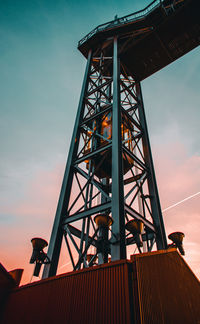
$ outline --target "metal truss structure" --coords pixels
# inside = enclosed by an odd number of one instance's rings
[[[85,74],[66,168],[52,233],[48,253],[51,262],[44,267],[43,278],[55,275],[58,263],[62,240],[64,237],[73,268],[75,270],[107,262],[126,258],[127,248],[132,244],[139,253],[151,251],[155,242],[157,249],[163,249],[167,247],[165,231],[161,211],[150,147],[144,109],[140,83],[135,81],[118,55],[122,51],[123,43],[116,36],[104,42],[95,50],[89,52]]]

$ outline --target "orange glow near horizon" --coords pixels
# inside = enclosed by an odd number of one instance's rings
[[[39,172],[31,182],[27,191],[25,199],[12,207],[8,206],[8,210],[4,213],[14,213],[19,216],[19,222],[13,224],[5,224],[2,232],[1,239],[4,244],[1,249],[0,254],[0,258],[1,262],[6,269],[10,271],[16,268],[24,268],[24,273],[22,277],[22,284],[29,283],[32,275],[34,266],[28,263],[32,252],[31,237],[40,236],[49,241],[51,231],[62,180],[62,166],[57,166],[50,171]],[[167,234],[176,231],[183,231],[186,235],[183,242],[186,254],[185,259],[188,263],[196,275],[200,278],[199,255],[200,242],[199,237],[199,193],[198,189],[200,176],[199,163],[199,158],[195,156],[185,161],[181,168],[176,163],[166,159],[166,152],[156,157],[156,164],[165,165],[169,165],[168,174],[165,167],[158,168],[158,181],[161,201],[161,205],[170,207],[163,208],[164,214],[164,220]],[[72,269],[66,247],[63,245],[59,262],[58,273],[72,271]],[[196,176],[192,178],[190,171],[192,167]],[[196,193],[192,195],[185,194],[194,191],[196,188]],[[178,202],[175,204],[170,202],[174,201],[175,196]],[[134,252],[131,248],[128,253],[133,254]],[[174,176],[174,182],[170,181]],[[183,199],[181,197],[188,197]]]

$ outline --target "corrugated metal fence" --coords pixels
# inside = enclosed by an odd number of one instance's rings
[[[45,280],[22,287],[13,291],[6,306],[3,323],[30,323],[84,323],[120,323],[130,323],[129,285],[128,280],[128,265],[126,261],[112,263],[110,266],[107,265],[71,273]]]
[[[177,324],[181,323],[186,324],[200,324],[200,286],[199,282],[180,255],[175,251],[160,251],[158,252],[149,253],[133,256],[132,261],[119,261],[57,276],[18,288],[14,289],[11,293],[4,309],[1,324],[20,323],[26,324],[36,323],[40,324],[53,323],[58,323],[83,324],[87,323],[100,324],[127,324],[131,323],[140,324]]]
[[[159,251],[152,254],[139,255],[134,258],[138,289],[138,299],[140,311],[141,324],[158,324],[162,323],[167,324],[184,324],[188,323],[195,324],[200,324],[200,283],[182,257],[175,251],[168,252],[164,251],[163,252]]]

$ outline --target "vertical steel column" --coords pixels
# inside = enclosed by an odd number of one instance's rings
[[[117,36],[114,37],[113,60],[113,98],[112,121],[112,209],[112,216],[114,221],[112,227],[112,231],[116,239],[117,237],[117,242],[111,246],[111,254],[112,260],[117,260],[126,258],[125,231],[124,203],[123,173],[122,148],[121,123],[121,116],[120,93],[120,64],[118,56],[118,40]]]
[[[73,133],[71,141],[69,153],[65,171],[62,185],[59,199],[56,213],[53,227],[49,245],[48,252],[48,256],[50,259],[50,263],[45,265],[42,278],[46,278],[52,276],[56,274],[63,236],[63,230],[61,226],[62,220],[64,213],[67,209],[69,201],[71,191],[68,189],[71,187],[73,175],[71,168],[72,168],[72,162],[77,152],[80,136],[80,132],[78,131],[80,123],[83,117],[84,103],[84,97],[85,97],[88,85],[88,78],[91,65],[92,52],[90,49],[88,56],[88,58],[85,72],[83,84],[81,92],[77,114]]]
[[[153,218],[157,233],[156,234],[156,244],[158,249],[167,249],[167,244],[166,235],[164,225],[160,203],[157,186],[152,156],[149,139],[146,120],[142,95],[140,83],[136,83],[136,90],[139,101],[138,103],[139,107],[138,111],[141,124],[143,131],[143,135],[142,139],[144,155],[146,164],[149,170],[148,185],[151,205]]]
[[[98,253],[98,264],[108,263],[108,228],[104,228],[106,227],[100,229],[97,238],[103,240],[103,251],[100,253]],[[107,187],[109,186],[109,178],[103,178],[101,183]],[[108,200],[105,196],[101,195],[101,202],[102,204],[107,202]],[[108,191],[107,193],[109,194]]]

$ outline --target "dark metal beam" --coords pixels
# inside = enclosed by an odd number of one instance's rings
[[[83,262],[85,255],[86,255],[89,248],[92,243],[92,242],[97,234],[98,229],[97,228],[95,232],[89,241],[87,246],[86,246],[84,251],[81,255],[75,267],[75,270],[80,268],[82,262]]]
[[[109,80],[105,82],[98,86],[97,86],[93,80],[91,80],[91,81],[95,87],[94,89],[87,93],[87,97],[91,96],[92,94],[99,91],[100,92],[104,95],[107,96],[106,93],[101,90],[103,87],[109,85],[111,82],[111,80]]]
[[[73,226],[69,224],[65,225],[63,226],[64,230],[66,225],[67,226],[71,233],[73,235],[80,239],[81,237],[81,231]],[[93,245],[95,248],[96,246],[96,241],[94,238],[92,246]],[[85,234],[83,238],[86,242],[86,240],[87,238]],[[91,239],[90,235],[88,238]]]
[[[71,170],[72,166],[72,162],[77,152],[80,135],[79,129],[79,125],[82,121],[84,109],[84,100],[86,93],[89,79],[88,78],[91,64],[92,52],[90,49],[88,56],[88,59],[86,67],[85,73],[80,99],[76,118],[75,125],[72,137],[70,148],[67,162],[64,176],[61,190],[58,204],[55,218],[47,254],[50,260],[50,263],[45,265],[44,268],[42,277],[43,279],[52,276],[56,274],[63,236],[63,231],[61,225],[63,215],[69,202],[70,189],[72,182],[72,174]]]
[[[126,116],[130,122],[132,122],[140,131],[142,129],[140,124],[136,122],[128,112],[123,108],[121,108],[123,114],[126,115]]]
[[[75,269],[75,265],[73,257],[69,243],[66,235],[64,235],[65,240],[68,250],[72,264],[74,270]]]
[[[147,168],[145,164],[133,153],[129,150],[123,145],[123,149],[133,160],[134,161],[139,165],[140,165],[140,166],[143,170],[147,170]]]
[[[97,113],[94,113],[91,117],[84,119],[81,125],[79,126],[81,127],[85,126],[84,125],[89,123],[92,122],[92,121],[97,119],[101,116],[105,114],[109,111],[111,110],[112,106],[110,103],[107,107],[108,108],[106,108],[101,111]]]
[[[140,180],[144,173],[145,172],[142,172],[134,176],[130,177],[129,178],[124,180],[124,185],[126,185],[132,183],[132,182]]]
[[[142,95],[140,83],[136,83],[136,89],[139,101],[139,108],[138,110],[140,119],[144,134],[142,138],[145,161],[146,165],[147,165],[150,172],[149,173],[148,181],[149,193],[151,197],[150,201],[151,205],[152,215],[154,223],[155,228],[156,226],[157,232],[156,240],[157,248],[160,249],[166,249],[167,247],[167,242],[164,225],[161,208],[160,203],[157,186],[153,162],[148,133],[146,120]]]
[[[112,227],[112,231],[115,236],[120,238],[117,244],[111,246],[111,256],[112,260],[126,259],[125,234],[124,202],[123,174],[122,148],[121,125],[121,117],[120,94],[120,64],[118,54],[118,41],[117,37],[114,37],[113,56],[113,99],[112,122],[112,216],[114,221]]]
[[[126,212],[131,216],[134,218],[135,218],[142,221],[146,227],[150,230],[154,232],[156,232],[155,226],[150,222],[139,214],[138,212],[134,210],[129,206],[126,203],[125,205],[125,212]]]
[[[133,237],[126,238],[126,245],[129,245],[136,244],[134,237],[132,236]],[[148,240],[152,240],[155,236],[155,234],[153,233],[149,233],[148,236]],[[146,234],[142,234],[141,237],[142,235],[142,240],[143,242],[147,241],[147,239]]]
[[[84,178],[88,180],[90,179],[90,182],[104,195],[109,198],[109,196],[105,191],[103,188],[105,187],[105,186],[89,176],[85,171],[78,167],[75,167],[75,168],[79,174],[81,174]]]
[[[105,212],[109,210],[110,210],[111,206],[111,202],[110,201],[104,204],[98,205],[89,209],[85,210],[84,211],[77,214],[74,214],[69,216],[64,219],[63,224],[63,225],[71,223],[77,221],[81,219],[83,219],[89,216],[91,216],[98,213]]]
[[[110,144],[108,144],[98,149],[94,150],[95,151],[88,153],[90,154],[85,154],[84,156],[80,158],[75,160],[74,163],[74,164],[78,164],[85,161],[86,160],[91,159],[98,154],[102,152],[107,150],[112,147],[112,146],[111,142]]]

